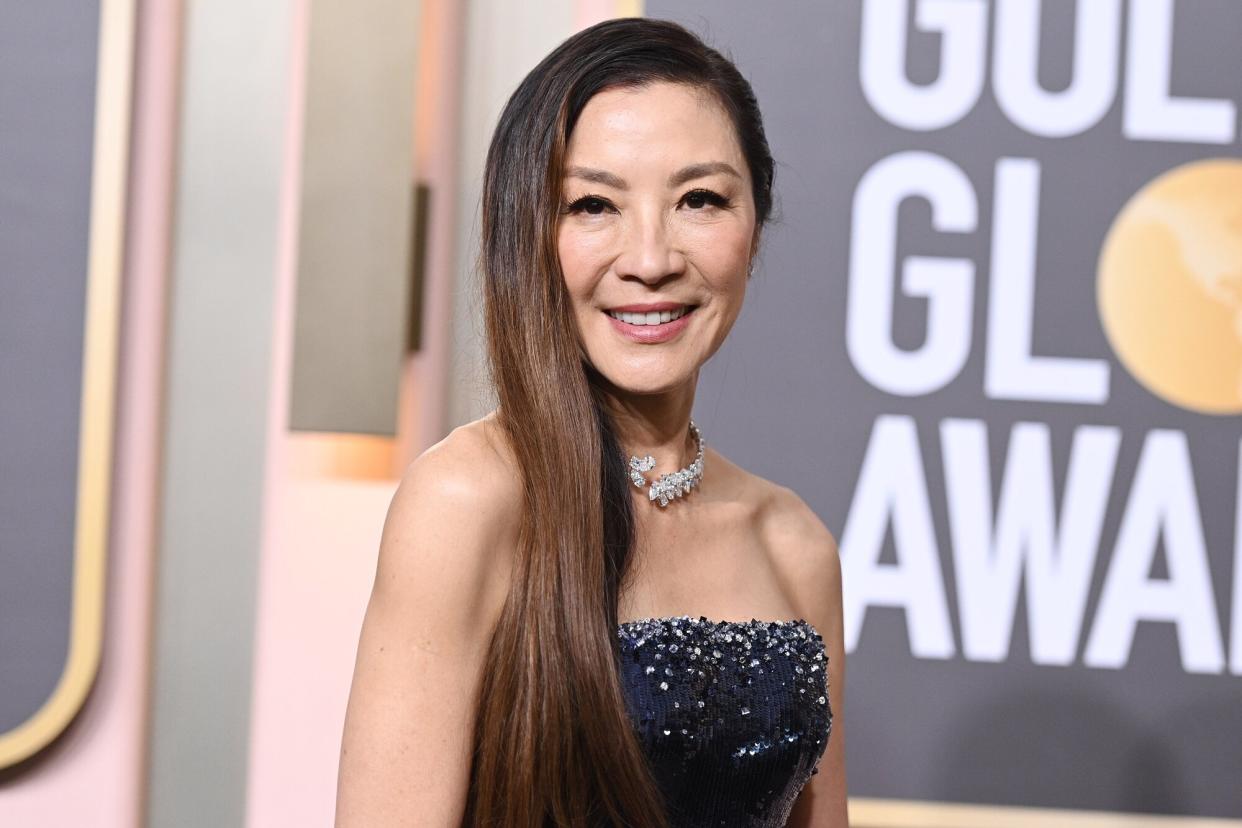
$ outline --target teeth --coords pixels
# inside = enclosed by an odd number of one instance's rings
[[[674,311],[652,311],[644,313],[607,311],[609,315],[626,323],[639,326],[663,324],[679,318],[685,314],[689,308],[684,306]]]

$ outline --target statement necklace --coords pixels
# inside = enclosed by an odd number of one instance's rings
[[[654,501],[658,499],[660,507],[665,507],[672,500],[687,494],[698,485],[702,477],[704,461],[704,441],[700,430],[691,418],[689,428],[697,443],[697,453],[695,459],[686,467],[677,471],[660,475],[659,479],[649,485],[644,473],[654,469],[655,459],[650,455],[643,457],[631,456],[629,462],[629,474],[636,487],[648,486],[649,501]]]

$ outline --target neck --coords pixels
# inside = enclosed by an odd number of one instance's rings
[[[606,384],[603,393],[604,405],[613,418],[619,440],[627,461],[630,455],[652,455],[657,463],[648,477],[653,480],[661,474],[678,470],[686,466],[694,459],[697,447],[688,429],[694,397],[695,377],[686,383],[669,391],[653,394],[631,394]]]

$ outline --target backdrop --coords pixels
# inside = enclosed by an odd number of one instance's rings
[[[1242,403],[1242,179],[1236,102],[1242,94],[1242,5],[1233,0],[920,0],[841,0],[763,4],[742,0],[647,0],[646,15],[680,20],[734,57],[756,89],[777,163],[778,212],[735,333],[705,371],[694,413],[711,441],[746,467],[797,489],[838,536],[844,564],[850,787],[853,796],[1242,818],[1242,577],[1238,486]]]

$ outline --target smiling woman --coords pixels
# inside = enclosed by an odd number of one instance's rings
[[[624,18],[601,23],[568,39],[529,73],[505,106],[490,146],[484,178],[481,257],[490,366],[500,405],[494,413],[458,428],[412,463],[390,506],[347,713],[338,794],[338,826],[406,824],[536,826],[846,825],[840,563],[834,537],[794,491],[742,469],[708,446],[690,416],[700,370],[725,341],[742,309],[751,267],[771,205],[774,167],[753,90],[731,62],[676,23]],[[660,501],[640,491],[653,470]]]

